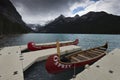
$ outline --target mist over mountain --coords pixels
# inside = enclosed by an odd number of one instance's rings
[[[42,29],[43,27],[43,26],[39,24],[27,24],[28,27],[34,32],[39,32],[39,30],[44,30]]]
[[[118,16],[106,13],[107,12],[100,11],[102,12],[90,12],[82,16],[77,15],[73,17],[66,17],[63,15],[61,15],[58,17],[53,21],[49,23],[44,26],[44,29],[40,30],[39,31],[39,32],[54,33],[86,33],[97,34],[95,33],[100,34],[120,34],[120,16]]]
[[[0,34],[6,34],[21,33],[25,33],[30,31],[30,30],[23,21],[21,16],[17,11],[16,9],[10,1],[11,0],[0,0]]]

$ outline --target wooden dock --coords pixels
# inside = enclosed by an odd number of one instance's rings
[[[23,53],[21,55],[21,50],[23,50],[27,48],[27,46],[25,45],[21,45],[23,46],[19,46],[5,47],[0,49],[0,80],[24,80],[23,74],[23,70],[24,71],[27,69],[33,64],[38,61],[40,61],[45,60],[48,56],[56,53],[56,51],[57,53],[56,48],[54,48],[43,50],[29,52]],[[80,50],[80,47],[79,46],[71,45],[69,46],[65,46],[60,48],[61,54],[61,55],[63,54],[67,54],[65,53],[71,52],[76,50]],[[44,43],[47,44],[52,44],[50,43]]]
[[[115,49],[109,53],[98,61],[92,65],[88,67],[82,72],[78,74],[77,74],[76,78],[70,79],[73,80],[120,80],[120,49]]]

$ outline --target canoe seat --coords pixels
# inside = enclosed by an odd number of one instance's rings
[[[82,61],[84,60],[88,60],[84,57],[76,55],[76,59],[77,58]]]
[[[78,54],[79,57],[82,57],[86,59],[91,59],[89,57]]]
[[[66,59],[67,58],[71,58],[70,57],[77,54],[81,52],[81,48],[80,50],[78,50],[68,54],[68,55],[65,54]]]
[[[94,53],[99,54],[100,52],[100,54],[104,52],[102,52],[94,50],[90,50]]]
[[[73,56],[70,58],[76,61],[79,62],[81,61],[81,60]]]
[[[100,47],[101,50],[106,50],[106,48],[104,47]]]
[[[100,55],[95,52],[91,52],[93,51],[89,52],[91,51],[87,51],[87,53],[93,55],[97,56]]]
[[[84,54],[80,54],[87,57],[92,58],[98,55],[94,54],[92,53],[94,52],[85,52]]]
[[[95,49],[95,50],[100,52],[104,52],[104,50],[100,49]]]

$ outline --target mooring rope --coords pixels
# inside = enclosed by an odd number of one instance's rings
[[[74,63],[74,69],[73,80],[76,76],[76,67]]]

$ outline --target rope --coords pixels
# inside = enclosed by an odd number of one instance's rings
[[[73,80],[76,76],[76,67],[74,63],[74,69]]]

